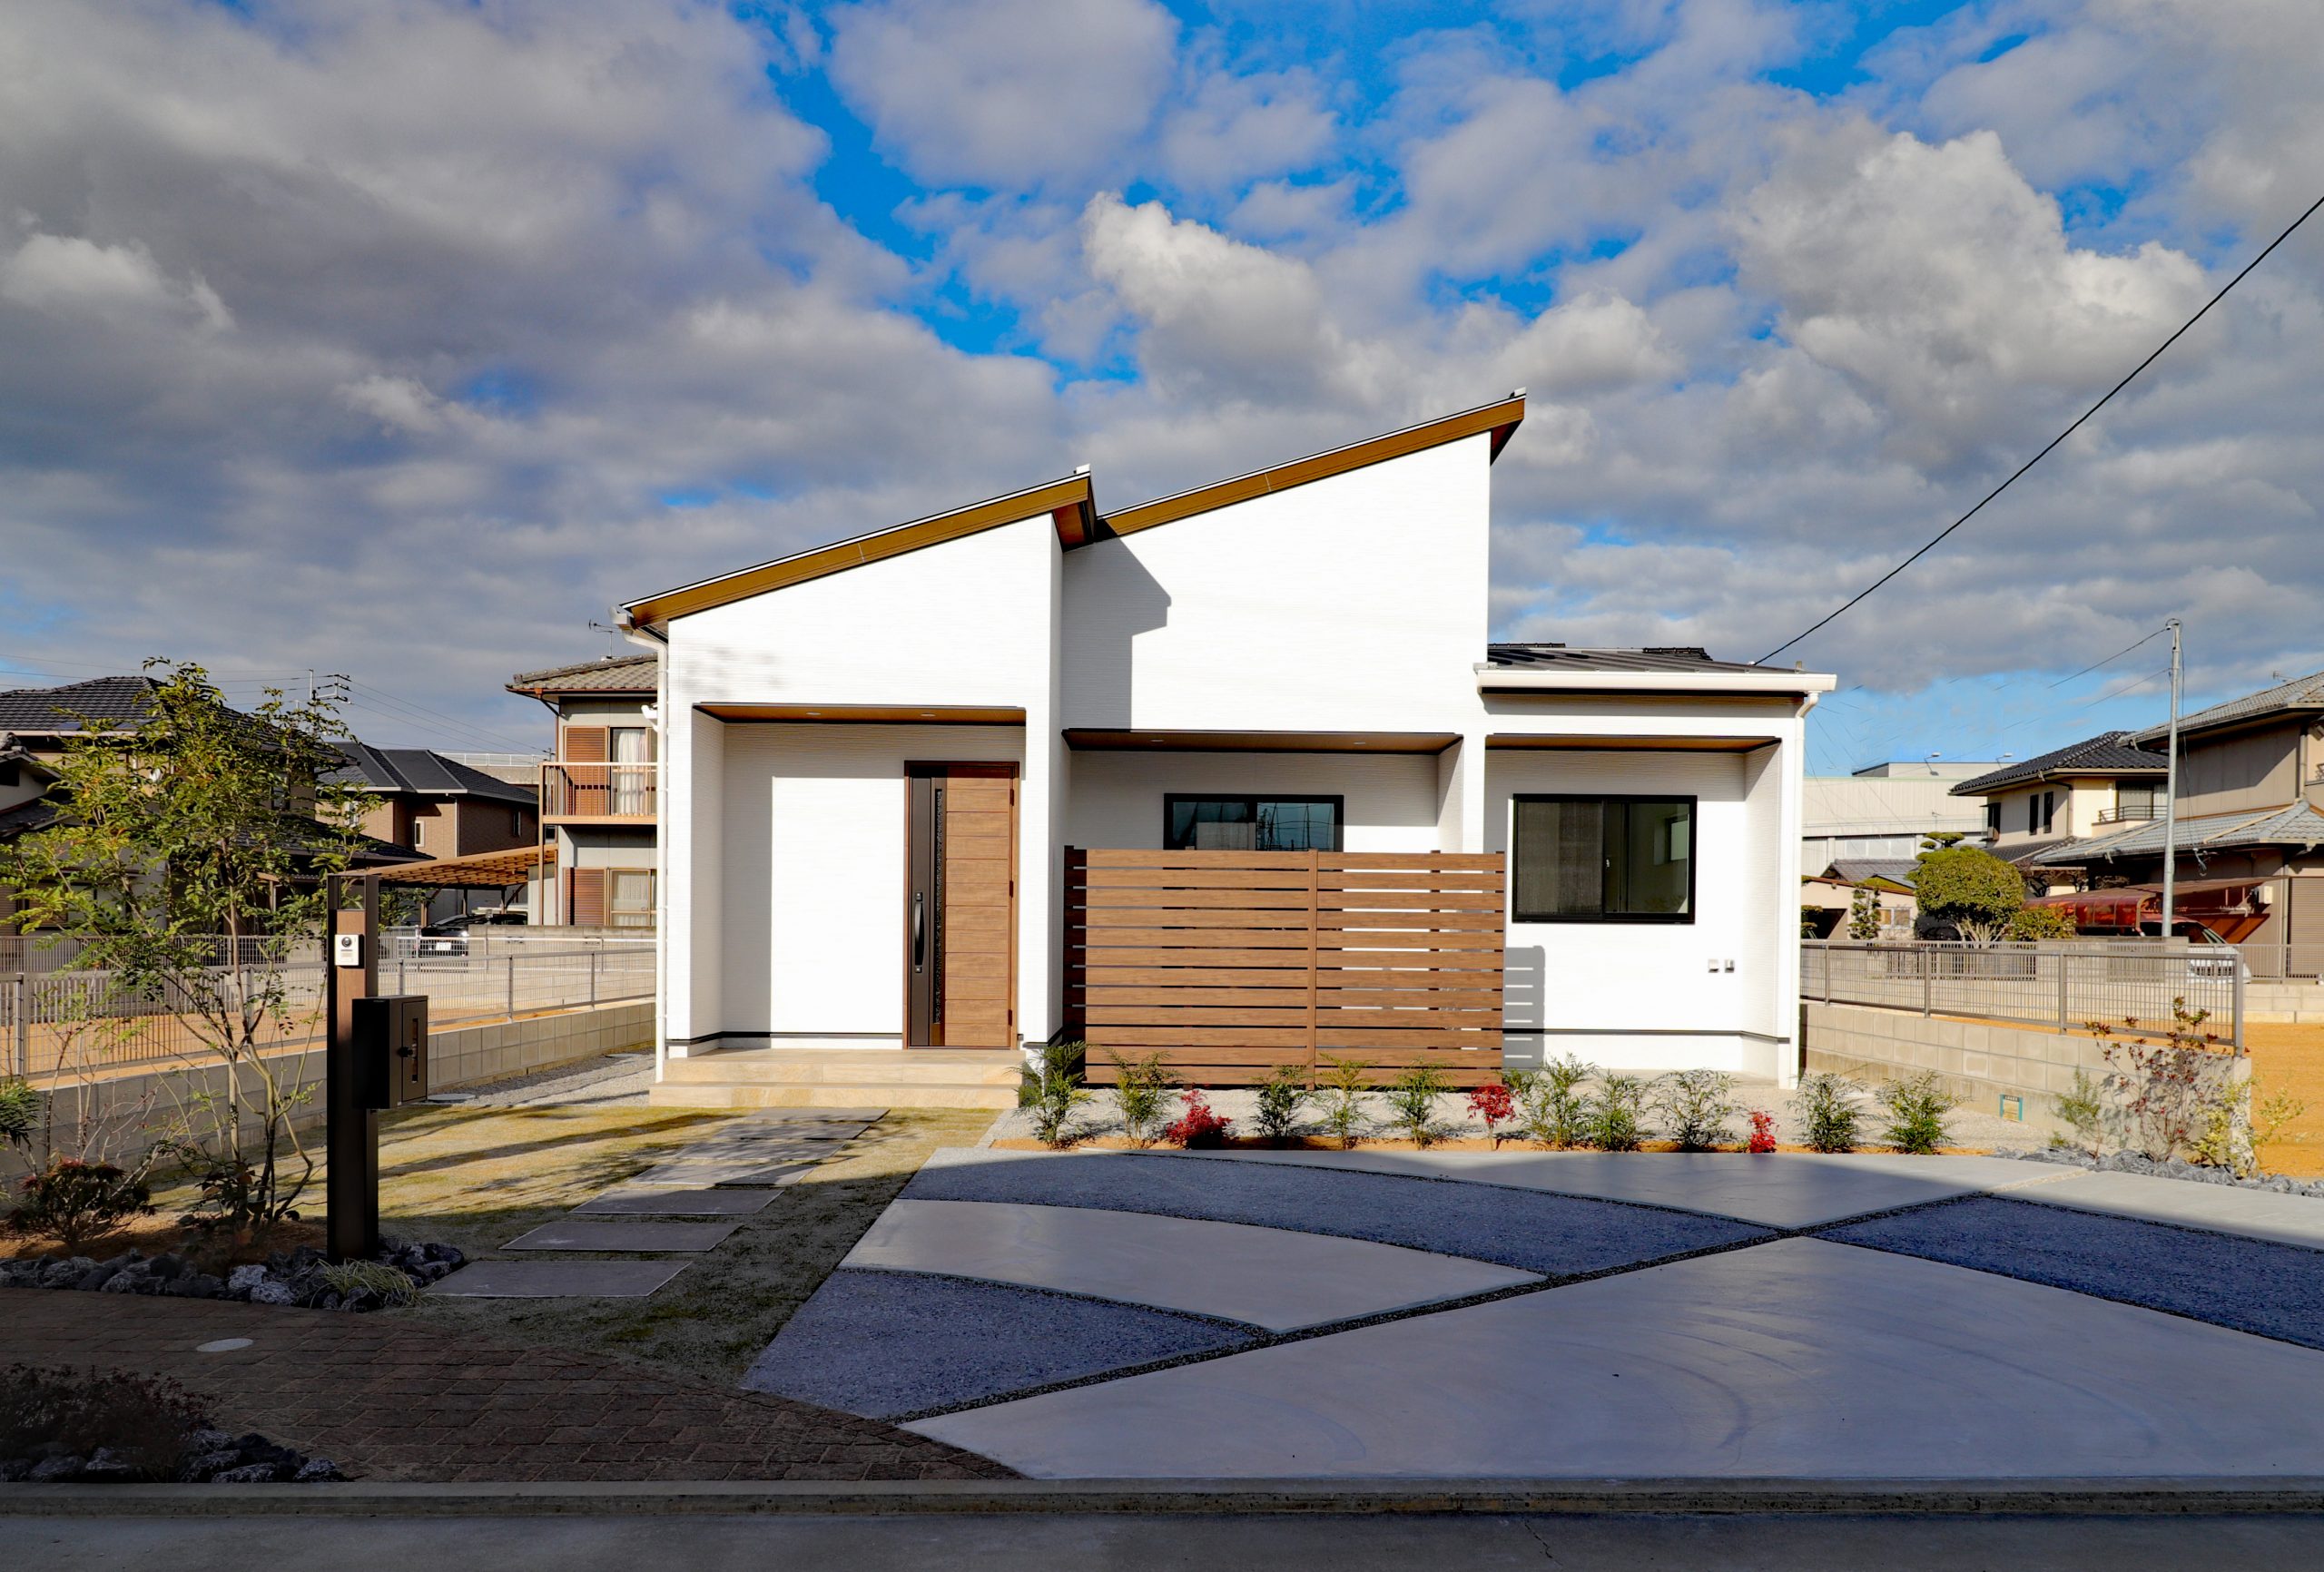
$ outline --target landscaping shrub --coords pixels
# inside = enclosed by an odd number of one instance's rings
[[[1747,1150],[1755,1155],[1774,1153],[1777,1148],[1773,1115],[1766,1110],[1751,1109],[1748,1115],[1751,1132],[1747,1144]]]
[[[1277,1067],[1256,1092],[1256,1121],[1263,1134],[1274,1144],[1282,1145],[1291,1137],[1311,1094],[1305,1066],[1287,1065]]]
[[[1128,1058],[1108,1048],[1117,1076],[1116,1095],[1125,1135],[1132,1145],[1141,1147],[1150,1145],[1166,1115],[1167,1094],[1177,1083],[1158,1051],[1137,1058]]]
[[[1547,1145],[1561,1149],[1583,1144],[1587,1134],[1581,1086],[1598,1074],[1596,1066],[1571,1054],[1549,1062],[1530,1078],[1521,1113],[1527,1135]]]
[[[1184,1112],[1165,1132],[1166,1138],[1173,1144],[1189,1149],[1214,1148],[1223,1145],[1231,1130],[1231,1123],[1210,1108],[1202,1091],[1190,1088],[1182,1095]]]
[[[2080,1151],[2094,1157],[2101,1155],[2105,1143],[2102,1088],[2085,1070],[2076,1069],[2070,1091],[2057,1097],[2057,1115],[2072,1135],[2053,1133],[2050,1140],[2053,1146]]]
[[[362,1296],[370,1294],[379,1305],[404,1305],[417,1302],[419,1291],[412,1278],[394,1266],[374,1261],[350,1261],[326,1263],[314,1268],[317,1278],[329,1292],[340,1297],[340,1308],[355,1309],[369,1303]]]
[[[1361,1060],[1332,1058],[1323,1061],[1329,1066],[1324,1076],[1326,1098],[1323,1121],[1325,1128],[1340,1141],[1343,1149],[1352,1149],[1368,1124],[1362,1106],[1368,1063]]]
[[[55,1238],[70,1254],[78,1254],[83,1245],[113,1232],[132,1216],[149,1215],[154,1211],[146,1184],[113,1164],[86,1162],[74,1158],[56,1158],[44,1169],[24,1179],[18,1205],[5,1218],[7,1227],[22,1234]]]
[[[1852,1099],[1859,1088],[1849,1078],[1835,1073],[1825,1072],[1804,1076],[1799,1083],[1798,1093],[1807,1144],[1813,1152],[1830,1154],[1853,1152],[1857,1145],[1860,1115]]]
[[[1079,1082],[1086,1056],[1086,1045],[1077,1042],[1044,1044],[1040,1051],[1040,1070],[1036,1098],[1030,1106],[1036,1135],[1046,1145],[1058,1148],[1069,1145],[1075,1136],[1070,1127],[1074,1115],[1091,1095]]]
[[[1395,1123],[1419,1148],[1432,1145],[1439,1135],[1433,1118],[1437,1102],[1450,1088],[1443,1074],[1433,1067],[1421,1065],[1406,1070],[1393,1080],[1387,1097]]]
[[[41,1095],[22,1078],[0,1076],[0,1144],[22,1151],[29,1150],[40,1128],[42,1109]]]
[[[1472,1088],[1466,1096],[1471,1113],[1483,1123],[1496,1150],[1502,1138],[1500,1126],[1512,1119],[1516,1114],[1515,1097],[1510,1086],[1504,1080]]]
[[[1689,1152],[1704,1151],[1732,1139],[1726,1125],[1738,1109],[1729,1095],[1732,1081],[1728,1074],[1707,1068],[1695,1068],[1669,1075],[1657,1083],[1656,1105],[1679,1150]]]
[[[1602,1151],[1635,1151],[1644,1136],[1640,1115],[1647,1094],[1647,1083],[1638,1076],[1610,1073],[1604,1075],[1582,1108],[1583,1136],[1589,1145]]]
[[[16,1364],[0,1371],[0,1465],[15,1464],[11,1475],[59,1454],[85,1458],[105,1449],[117,1479],[167,1480],[175,1477],[190,1435],[203,1423],[199,1400],[167,1378]]]
[[[1945,1117],[1957,1104],[1954,1098],[1941,1088],[1936,1074],[1932,1071],[1902,1080],[1888,1083],[1881,1089],[1880,1099],[1890,1116],[1886,1134],[1888,1144],[1900,1152],[1916,1154],[1932,1154],[1947,1142]]]

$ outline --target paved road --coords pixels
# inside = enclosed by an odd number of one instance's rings
[[[1718,1568],[1720,1572],[1903,1572],[2038,1567],[2048,1572],[2181,1572],[2188,1567],[2228,1566],[2247,1572],[2324,1565],[2324,1518],[2310,1517],[1983,1518],[1723,1517],[1285,1517],[814,1518],[667,1517],[577,1518],[5,1520],[11,1563],[54,1572],[165,1567],[175,1572],[246,1572],[252,1567],[344,1565],[353,1545],[360,1564],[509,1572],[635,1572],[641,1567],[900,1569],[1089,1572],[1098,1568],[1333,1568],[1334,1572],[1411,1572],[1414,1567],[1600,1569]]]

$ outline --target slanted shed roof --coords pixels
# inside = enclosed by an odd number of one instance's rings
[[[1049,513],[1067,550],[1242,502],[1473,436],[1490,434],[1489,461],[1498,456],[1524,417],[1522,391],[1503,399],[1102,516],[1098,514],[1088,472],[626,603],[623,609],[630,625],[647,627],[788,585]]]
[[[2181,718],[2180,728],[2182,738],[2191,732],[2211,730],[2275,714],[2324,712],[2324,672],[2292,679],[2260,692],[2218,704]],[[2169,729],[2166,722],[2127,735],[2141,745],[2150,746],[2166,742]]]
[[[103,677],[54,687],[0,691],[0,732],[25,735],[57,735],[77,732],[83,729],[75,715],[113,722],[125,728],[133,728],[147,720],[155,682],[143,675]]]
[[[2172,827],[2174,850],[2181,853],[2268,847],[2289,847],[2305,850],[2324,845],[2324,814],[2303,801],[2285,807],[2178,819]],[[2073,841],[2055,853],[2051,860],[2080,863],[2124,856],[2161,856],[2166,823],[2158,819],[2130,830]]]
[[[2164,773],[2169,761],[2161,753],[2148,752],[2132,744],[2133,732],[2110,732],[1957,783],[1949,790],[1952,796],[1980,796],[2018,785],[2073,775],[2133,777]]]
[[[534,790],[501,780],[468,765],[425,749],[380,749],[351,741],[338,744],[349,765],[329,777],[334,783],[358,785],[376,792],[436,798],[472,797],[531,807],[537,800]]]
[[[506,686],[509,692],[538,697],[553,694],[582,695],[652,693],[656,691],[658,663],[650,653],[633,656],[609,656],[516,674]]]
[[[1577,647],[1553,644],[1489,644],[1488,664],[1498,668],[1552,671],[1649,673],[1766,673],[1781,669],[1711,659],[1700,647],[1671,646],[1635,648]]]
[[[1827,867],[1825,874],[1853,885],[1884,882],[1909,889],[1913,888],[1917,876],[1918,865],[1915,860],[1845,859],[1833,860]]]

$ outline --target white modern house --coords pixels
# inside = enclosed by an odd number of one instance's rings
[[[911,1079],[937,1100],[1008,1101],[1022,1047],[1064,1036],[1177,1051],[1200,1079],[1240,1080],[1334,1047],[1388,1066],[1448,1052],[1457,1070],[1574,1051],[1612,1066],[1709,1066],[1789,1078],[1796,1059],[1803,721],[1831,676],[1713,661],[1696,649],[1611,650],[1488,643],[1490,469],[1523,418],[1522,395],[1199,489],[1107,513],[1087,472],[628,603],[623,624],[659,654],[663,1100],[843,1103]],[[1425,928],[1414,949],[1364,930]]]

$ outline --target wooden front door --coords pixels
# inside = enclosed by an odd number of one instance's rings
[[[905,918],[907,1046],[986,1047],[1015,1046],[1014,987],[1018,781],[1014,764],[909,764],[909,850]]]

